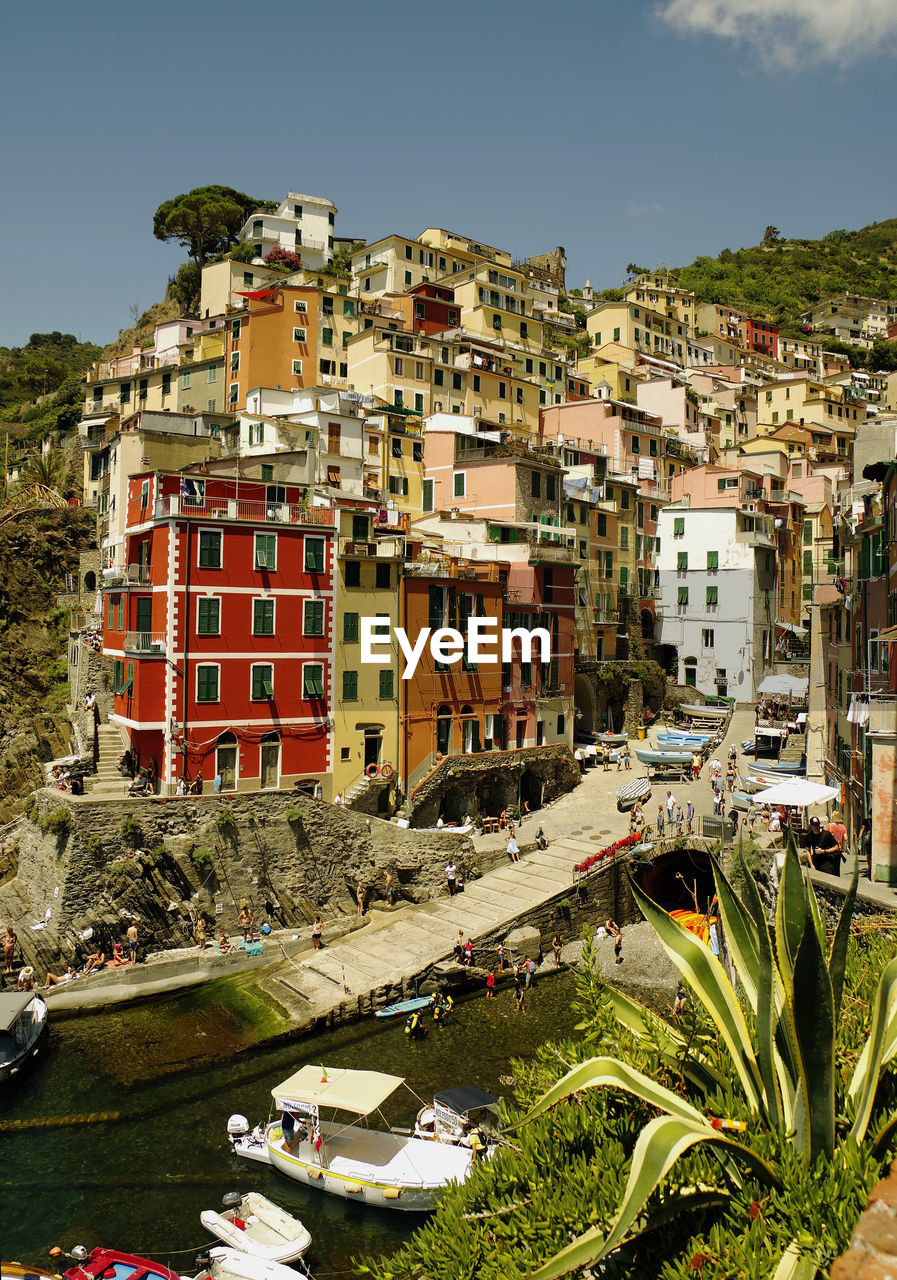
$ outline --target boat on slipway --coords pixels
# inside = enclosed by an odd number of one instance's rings
[[[712,735],[676,733],[671,732],[658,732],[656,739],[658,744],[679,746],[681,750],[689,747],[700,751],[709,745],[713,740]]]
[[[709,705],[687,704],[680,704],[680,710],[691,718],[703,718],[722,721],[729,716],[731,709],[727,707],[718,707]]]
[[[409,1212],[433,1210],[442,1192],[452,1183],[466,1180],[475,1154],[469,1148],[367,1127],[366,1122],[405,1082],[403,1078],[379,1072],[328,1067],[307,1064],[271,1090],[274,1107],[291,1120],[293,1133],[279,1120],[270,1120],[251,1129],[244,1116],[231,1116],[227,1133],[237,1155],[269,1165],[279,1172],[310,1187],[358,1203]]]
[[[629,781],[616,791],[617,808],[621,812],[632,808],[636,802],[641,802],[651,797],[651,784],[648,778],[636,778]]]
[[[689,751],[662,751],[654,749],[645,749],[635,748],[635,755],[640,762],[657,768],[686,766],[691,763],[693,753]]]

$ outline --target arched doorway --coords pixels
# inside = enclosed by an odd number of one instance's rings
[[[650,640],[654,639],[655,619],[654,613],[647,609],[640,610],[640,616],[642,635],[643,639]]]
[[[84,587],[86,592],[95,592],[97,583],[95,571],[90,570],[86,572],[84,579]]]
[[[221,791],[232,791],[236,790],[237,764],[237,738],[232,732],[228,731],[219,736],[216,746],[216,773],[220,773],[222,780]]]
[[[269,732],[262,737],[260,745],[260,789],[278,789],[280,780],[281,742],[279,732]]]
[[[436,720],[436,750],[443,755],[450,754],[452,747],[452,715],[451,708],[447,705],[440,705],[437,711]]]
[[[697,660],[693,657],[687,657],[684,661],[684,685],[691,687],[696,688],[697,682]]]
[[[538,774],[531,770],[525,770],[522,775],[520,785],[520,802],[521,808],[526,801],[531,811],[541,808],[544,785],[543,779]]]

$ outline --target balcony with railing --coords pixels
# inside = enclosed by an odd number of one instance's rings
[[[169,495],[156,500],[154,508],[154,519],[159,520],[173,517],[206,520],[218,520],[310,526],[333,526],[335,514],[331,508],[313,507],[298,503],[281,503],[208,496],[203,502],[179,495]]]
[[[389,262],[389,258],[384,255],[378,255],[366,260],[364,259],[356,264],[353,264],[352,269],[353,274],[360,275],[378,268],[382,266],[388,266]]]
[[[167,637],[165,632],[133,631],[125,633],[123,648],[124,652],[153,657],[164,657],[166,652]]]
[[[121,565],[107,567],[102,572],[102,589],[107,590],[119,590],[137,587],[147,587],[151,585],[151,569],[149,565],[135,564],[125,566]]]
[[[340,537],[338,555],[342,557],[359,558],[398,559],[402,557],[404,550],[402,538],[380,538],[375,541],[362,541],[347,537]]]

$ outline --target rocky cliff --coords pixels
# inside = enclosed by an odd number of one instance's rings
[[[322,802],[280,793],[159,800],[89,801],[46,789],[37,793],[28,813],[0,843],[0,921],[16,927],[25,957],[42,972],[88,949],[81,935],[89,928],[107,947],[122,937],[131,917],[138,921],[142,946],[150,950],[191,944],[196,917],[203,912],[211,926],[234,932],[241,900],[252,903],[259,923],[304,926],[319,912],[325,919],[354,913],[356,884],[363,883],[368,901],[385,896],[387,872],[402,898],[424,900],[444,887],[444,868],[450,852],[468,878],[479,873],[469,840],[439,832],[414,832]]]

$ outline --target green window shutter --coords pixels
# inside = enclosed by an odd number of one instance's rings
[[[303,631],[304,635],[321,636],[324,632],[324,602],[320,600],[305,601],[304,608],[304,622]]]
[[[445,622],[443,589],[432,585],[428,588],[428,625],[434,630],[444,626]]]
[[[199,566],[206,568],[221,568],[221,533],[213,530],[200,531],[199,538]]]
[[[322,336],[322,345],[329,346],[333,346],[333,329],[325,327],[321,330]]]
[[[884,535],[884,531],[880,531],[873,536],[871,541],[872,547],[872,576],[876,577],[881,576],[885,573],[886,563]]]
[[[343,638],[344,642],[357,642],[359,637],[359,613],[345,613],[343,623]]]
[[[677,601],[679,605],[688,605],[688,587],[678,587],[678,599]]]
[[[679,537],[684,536],[684,530],[685,522],[684,517],[674,517],[674,536]]]
[[[379,674],[379,697],[382,699],[392,699],[394,696],[394,671],[390,668],[382,668]]]
[[[812,551],[805,551],[803,558],[803,570],[804,574],[812,574],[813,570],[813,555]]]
[[[352,671],[344,670],[342,674],[342,699],[345,701],[353,701],[357,700],[358,694],[358,675],[357,671]]]
[[[133,693],[134,673],[134,662],[128,662],[127,667],[127,680],[124,681],[119,692],[123,695]]]
[[[706,589],[706,603],[708,607],[713,607],[718,605],[718,590],[717,586],[708,586]]]
[[[707,571],[718,571],[718,566],[719,555],[718,551],[707,551]]]
[[[121,693],[124,665],[121,660],[115,659],[113,665],[113,691],[116,695]]]
[[[805,520],[803,527],[803,535],[804,541],[812,542],[813,538],[813,525],[811,520]]]
[[[422,506],[424,513],[434,511],[434,481],[431,479],[424,479],[423,484],[423,501]]]
[[[198,601],[197,626],[197,633],[201,635],[217,635],[220,630],[220,601],[216,598],[208,598],[200,597]]]
[[[620,566],[620,591],[621,595],[625,595],[628,587],[628,566]]]
[[[323,667],[319,664],[307,664],[303,670],[303,697],[308,698],[319,698],[323,696]]]
[[[312,572],[321,572],[324,568],[324,540],[317,538],[305,538],[305,570]]]
[[[120,594],[117,598],[117,630],[124,630],[124,596]]]
[[[216,666],[202,666],[197,667],[197,702],[217,702],[219,698],[218,688],[219,684],[219,671]]]
[[[275,534],[255,534],[255,568],[259,570],[272,571],[276,568],[276,547],[277,539]]]
[[[355,318],[355,305],[354,300],[346,298],[343,302],[343,316],[349,318]]]
[[[456,473],[454,476],[454,487],[453,491],[455,497],[465,497],[465,487],[466,473]]]
[[[273,696],[273,668],[267,664],[257,665],[252,668],[252,675],[251,696],[253,700],[262,700]]]
[[[677,557],[677,571],[687,571],[688,567],[688,552],[678,552]]]
[[[138,597],[136,601],[136,618],[135,620],[136,630],[141,633],[146,633],[151,631],[152,627],[152,601],[151,597]]]
[[[613,573],[613,552],[608,550],[604,554],[604,576],[608,578],[612,577]]]
[[[274,601],[267,599],[258,599],[253,601],[253,635],[274,635]]]

